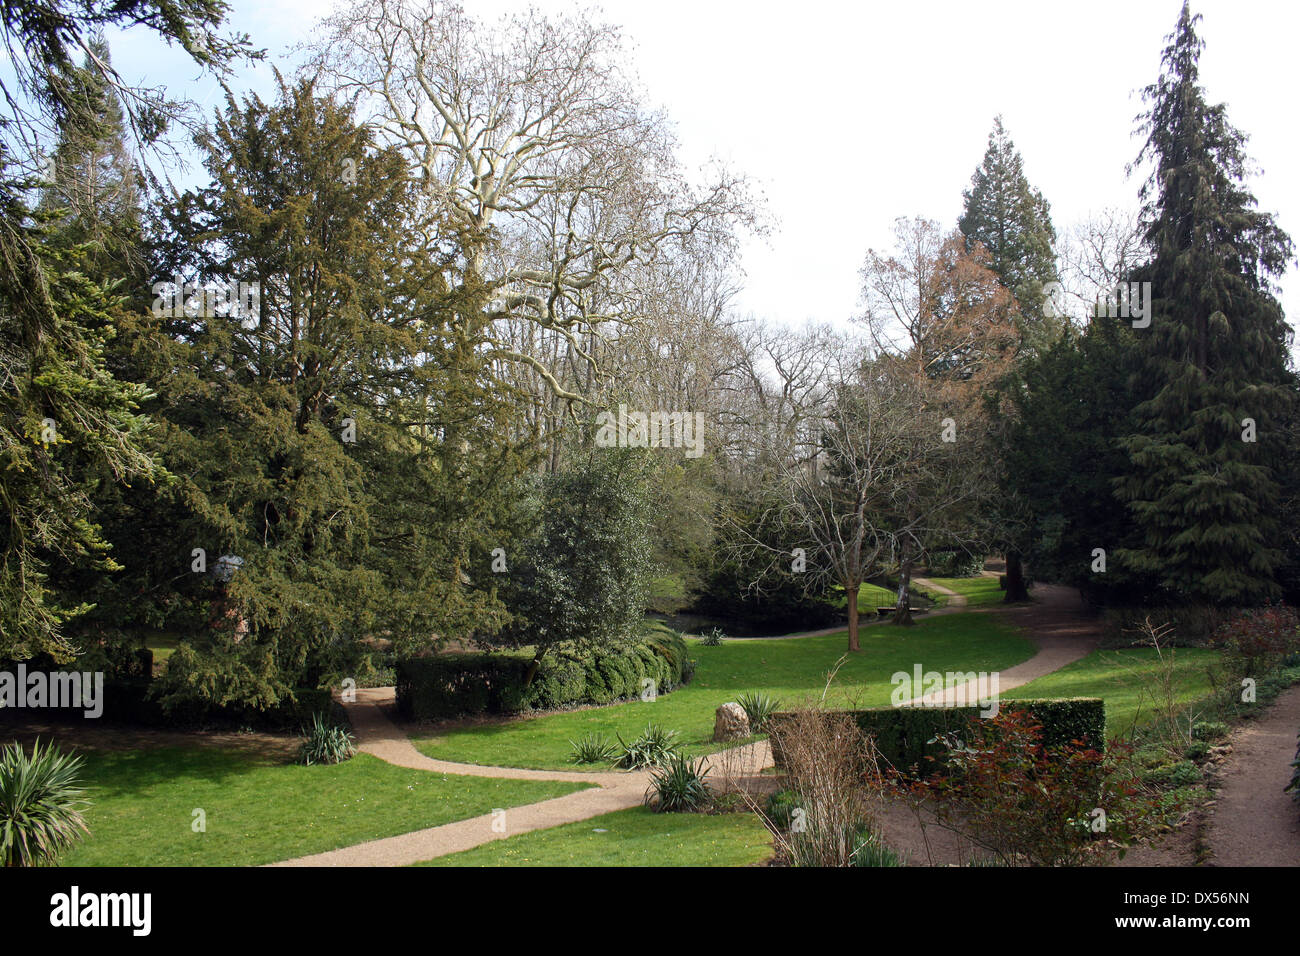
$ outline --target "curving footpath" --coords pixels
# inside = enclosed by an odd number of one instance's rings
[[[607,772],[555,771],[474,765],[433,759],[419,752],[404,732],[389,717],[385,710],[394,704],[394,687],[357,690],[357,702],[346,704],[360,751],[399,766],[445,774],[499,778],[580,782],[592,784],[592,788],[537,803],[505,809],[500,817],[490,814],[277,863],[271,866],[402,866],[425,861],[521,833],[553,827],[640,805],[651,778],[647,771]],[[766,740],[732,749],[736,774],[751,777],[772,764]]]
[[[352,722],[359,750],[398,766],[446,774],[500,778],[583,782],[593,785],[588,789],[537,803],[506,809],[501,817],[490,814],[272,864],[276,866],[403,866],[425,861],[521,833],[553,827],[640,805],[651,778],[648,772],[595,772],[538,770],[466,764],[435,759],[422,754],[387,713],[395,701],[394,687],[357,690],[357,701],[345,704]],[[1041,585],[1035,589],[1036,604],[1011,608],[988,608],[1014,615],[1013,622],[1025,628],[1039,647],[1032,658],[1000,673],[999,690],[1006,690],[1047,674],[1089,653],[1097,645],[1096,627],[1071,606],[1079,599],[1070,589]],[[750,779],[772,764],[770,748],[765,740],[728,750],[726,756],[712,755],[713,764],[723,763],[732,781]],[[929,612],[928,617],[965,609],[965,597],[922,579],[917,582],[951,596],[947,607]],[[843,627],[786,636],[792,638],[842,631]],[[922,697],[908,703],[934,703],[936,698]],[[945,691],[945,698],[958,692],[959,687]]]

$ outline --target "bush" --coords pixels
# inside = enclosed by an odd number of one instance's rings
[[[659,812],[700,812],[711,804],[711,794],[706,782],[708,771],[704,758],[693,761],[680,752],[669,757],[663,767],[652,771],[652,778],[644,798],[644,803]]]
[[[1183,757],[1187,760],[1198,763],[1203,761],[1208,757],[1209,751],[1209,744],[1204,741],[1194,741],[1185,748],[1183,752]]]
[[[1287,658],[1300,650],[1300,620],[1295,609],[1287,606],[1272,606],[1242,611],[1226,621],[1214,631],[1211,645],[1227,651],[1237,664],[1237,669],[1246,676],[1258,676],[1275,668]]]
[[[306,739],[299,751],[298,762],[308,766],[319,764],[338,764],[350,759],[356,752],[352,735],[348,730],[336,723],[326,713],[314,713],[310,724],[302,729]]]
[[[395,667],[398,712],[405,720],[442,719],[487,713],[508,714],[535,709],[557,709],[640,697],[643,679],[654,680],[657,693],[666,693],[690,681],[695,670],[680,636],[658,635],[628,646],[596,650],[568,649],[546,658],[529,686],[523,686],[529,663],[524,658],[495,655],[441,655],[400,660]]]
[[[773,749],[782,752],[789,788],[795,795],[794,802],[802,811],[788,831],[774,830],[774,843],[783,858],[792,866],[850,866],[878,807],[881,786],[869,740],[859,732],[852,714],[805,708],[782,715],[782,719],[771,727]],[[790,811],[791,823],[795,819],[793,806]]]
[[[941,740],[947,752],[945,773],[905,784],[913,796],[933,810],[939,823],[1012,865],[1073,866],[1124,848],[1150,831],[1159,802],[1133,786],[1132,749],[1115,742],[1106,752],[1070,743],[1048,748],[1042,728],[1028,711],[1007,709],[991,720],[974,719],[963,732],[946,734]]]
[[[889,707],[846,712],[852,716],[864,734],[872,739],[877,759],[896,770],[924,776],[939,768],[946,751],[940,739],[946,734],[964,731],[971,721],[988,722],[978,716],[979,707],[928,708],[918,707]],[[1042,728],[1044,745],[1053,749],[1077,740],[1101,749],[1105,739],[1105,703],[1098,698],[1001,700],[1001,712],[1014,711],[1028,713]],[[773,714],[769,719],[769,732],[773,737],[773,756],[778,765],[782,765],[780,734],[773,730],[789,715]]]
[[[794,790],[784,789],[772,793],[768,799],[765,814],[771,824],[781,830],[788,830],[791,825],[794,811],[802,806],[799,796]]]
[[[1201,741],[1209,741],[1219,739],[1226,736],[1229,730],[1227,724],[1219,721],[1196,721],[1191,728],[1191,734],[1194,740]]]
[[[863,828],[858,834],[857,845],[852,854],[852,866],[857,867],[902,867],[904,863],[900,855],[883,843],[878,834],[868,828]]]
[[[972,577],[980,575],[984,567],[985,555],[972,555],[960,550],[932,554],[928,557],[927,566],[928,575],[934,577]]]
[[[630,744],[623,741],[621,735],[617,735],[620,750],[616,766],[625,769],[639,769],[666,765],[673,758],[677,756],[677,732],[665,730],[658,725],[651,722],[643,733]]]
[[[82,758],[65,754],[48,744],[43,750],[38,739],[29,756],[16,740],[0,751],[0,867],[26,867],[55,863],[60,855],[78,842],[88,831],[81,811],[86,805],[78,779]]]
[[[724,631],[720,628],[715,626],[706,631],[701,633],[700,637],[702,645],[712,647],[721,646],[724,641],[726,636]]]
[[[763,732],[771,716],[776,713],[780,705],[779,700],[761,692],[751,693],[747,692],[737,697],[737,702],[746,712],[751,732],[755,734]]]
[[[1169,628],[1171,638],[1170,643],[1175,646],[1206,646],[1211,642],[1217,630],[1233,617],[1233,611],[1218,606],[1189,604],[1164,607],[1111,608],[1105,612],[1103,627],[1104,632],[1103,647],[1129,647],[1146,645],[1149,633],[1145,624],[1148,620],[1158,627]]]
[[[580,764],[608,763],[614,761],[621,751],[603,735],[593,732],[584,736],[577,741],[570,740],[571,750],[570,761]]]
[[[1175,789],[1193,784],[1199,781],[1202,775],[1197,765],[1188,758],[1175,763],[1152,770],[1142,775],[1142,781],[1149,786],[1164,790]]]

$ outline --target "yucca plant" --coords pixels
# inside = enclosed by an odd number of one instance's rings
[[[603,735],[594,732],[586,735],[576,741],[570,740],[571,749],[570,762],[581,764],[608,763],[614,761],[620,754],[619,748]]]
[[[17,741],[0,750],[0,860],[6,867],[52,865],[61,854],[76,844],[88,831],[81,811],[89,805],[82,797],[85,791],[78,785],[82,762],[81,757],[63,753],[49,744],[42,748],[38,738],[29,756]]]
[[[762,733],[769,719],[780,707],[780,700],[761,692],[743,693],[737,698],[737,702],[746,712],[748,719],[751,733]]]
[[[617,766],[628,769],[663,766],[677,753],[677,732],[665,730],[657,724],[650,723],[641,735],[629,744],[623,741],[621,735],[617,735],[620,749]]]
[[[721,645],[726,637],[725,633],[722,629],[715,626],[700,635],[702,645],[712,647]]]
[[[313,714],[311,725],[302,729],[306,740],[299,751],[298,762],[310,766],[316,764],[338,764],[351,758],[356,752],[351,733],[335,723],[325,714],[320,712]]]
[[[680,752],[672,756],[663,767],[652,772],[652,779],[644,798],[645,805],[651,806],[658,812],[698,812],[707,808],[711,801],[711,793],[705,781],[709,771],[703,758],[693,761]]]

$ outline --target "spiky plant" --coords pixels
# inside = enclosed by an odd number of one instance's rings
[[[7,867],[50,865],[79,841],[88,831],[81,811],[89,805],[83,798],[84,790],[78,785],[82,762],[81,757],[63,753],[51,744],[42,747],[38,738],[29,756],[16,740],[0,751],[0,861]]]

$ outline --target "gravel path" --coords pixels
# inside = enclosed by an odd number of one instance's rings
[[[648,772],[604,772],[552,771],[475,765],[433,759],[419,752],[404,732],[390,718],[388,712],[394,704],[394,688],[358,689],[356,702],[346,704],[360,750],[399,766],[447,774],[513,779],[578,781],[593,784],[592,788],[561,797],[435,827],[285,861],[273,866],[402,866],[428,860],[529,831],[553,827],[640,805],[650,780]],[[753,776],[771,764],[770,749],[765,740],[710,758],[713,764],[725,764],[729,774],[743,779]]]
[[[1030,659],[998,673],[998,692],[1007,691],[1053,672],[1089,654],[1099,646],[1100,630],[1095,616],[1088,611],[1076,590],[1059,586],[1039,584],[1034,589],[1034,604],[1008,607],[996,606],[989,608],[1005,615],[1008,622],[1024,629],[1037,645],[1037,651]],[[972,701],[971,689],[969,683],[913,698],[903,706],[951,706]],[[988,679],[977,681],[973,697],[978,700],[990,696]],[[964,604],[965,598],[930,582],[923,582],[924,586],[953,595],[953,606],[958,598]]]
[[[395,703],[394,687],[357,690],[357,701],[346,705],[361,750],[395,765],[439,773],[512,779],[579,781],[593,784],[593,788],[557,798],[457,822],[282,862],[274,866],[398,866],[421,862],[517,834],[562,825],[641,804],[649,781],[649,773],[560,771],[485,766],[438,760],[420,753],[390,715]],[[1020,685],[1085,655],[1097,645],[1096,624],[1084,615],[1076,591],[1040,585],[1035,591],[1035,605],[1004,609],[1014,624],[1025,628],[1039,646],[1033,658],[1000,673],[1000,690]],[[765,740],[710,757],[711,764],[733,780],[750,780],[771,764],[771,752]],[[965,598],[937,585],[917,581],[951,596],[948,605],[930,615],[955,612],[965,604]],[[824,632],[809,632],[788,637],[801,637]]]
[[[1300,685],[1282,693],[1263,717],[1240,726],[1231,736],[1231,753],[1221,769],[1222,783],[1214,810],[1207,824],[1205,839],[1212,856],[1209,865],[1300,867],[1300,805],[1282,790],[1291,777],[1290,763],[1295,757],[1300,721]]]

